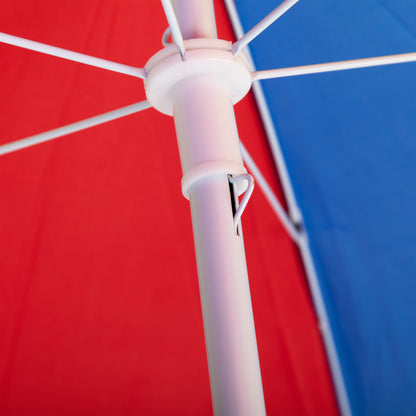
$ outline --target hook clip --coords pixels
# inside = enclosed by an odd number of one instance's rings
[[[165,47],[167,47],[173,43],[169,41],[169,37],[171,36],[171,30],[169,26],[168,26],[164,33],[163,32],[162,39],[162,45]]]
[[[233,176],[229,175],[229,183],[234,184],[243,181],[247,182],[246,186],[243,185],[245,189],[244,195],[239,203],[234,215],[234,223],[235,231],[238,235],[238,225],[241,217],[245,209],[254,189],[254,179],[250,174],[246,173],[245,174],[241,174],[237,176]]]

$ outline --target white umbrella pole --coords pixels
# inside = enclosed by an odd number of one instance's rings
[[[235,229],[228,174],[238,175],[244,172],[232,101],[228,85],[220,78],[205,74],[200,74],[183,80],[175,86],[172,99],[174,117],[184,177],[182,182],[185,194],[190,198],[202,309],[212,398],[215,415],[265,415],[265,408],[248,279],[242,233]],[[207,14],[206,10],[213,10],[211,0],[198,0],[194,5],[198,5],[205,12],[196,16],[192,1],[175,0],[175,12],[179,22],[191,22],[180,27],[185,40],[201,34],[207,37],[216,37],[214,14]],[[189,20],[185,14],[192,11],[193,18]],[[196,26],[200,23],[202,28],[212,28],[202,30]]]
[[[231,173],[243,172],[237,132],[227,85],[210,78],[193,80],[193,85],[178,92],[174,108],[174,113],[182,164],[186,179],[193,176],[196,180],[189,189],[203,318],[213,405],[215,415],[264,415],[265,411],[255,332],[242,235],[238,235],[235,230],[228,177],[221,165],[229,164]]]

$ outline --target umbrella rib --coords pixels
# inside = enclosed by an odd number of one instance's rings
[[[185,49],[183,37],[180,28],[179,23],[174,10],[172,4],[170,0],[161,0],[165,15],[168,21],[171,33],[174,40],[180,51],[180,53],[183,59],[185,58]]]
[[[293,67],[281,68],[269,70],[257,71],[252,72],[252,77],[253,81],[260,80],[294,76],[329,72],[343,70],[356,69],[370,67],[403,63],[412,62],[416,62],[416,52],[400,54],[350,60],[333,62]]]
[[[147,101],[143,101],[108,112],[64,126],[45,132],[12,142],[0,145],[0,156],[38,144],[48,141],[76,132],[114,120],[123,117],[146,109],[152,107]]]
[[[232,48],[232,52],[236,55],[256,37],[260,34],[266,29],[287,11],[296,4],[300,0],[286,0],[282,3],[268,15],[249,31],[245,34],[233,44]]]
[[[147,77],[143,68],[138,68],[95,57],[76,52],[61,48],[38,42],[23,38],[0,32],[0,42],[16,46],[27,49],[61,58],[112,71],[137,77],[143,79]]]
[[[280,221],[282,225],[286,231],[295,243],[299,244],[301,236],[299,232],[294,225],[278,199],[274,193],[258,167],[255,163],[251,156],[241,141],[240,142],[240,146],[242,154],[244,161],[249,169],[266,198],[270,205],[272,209]]]

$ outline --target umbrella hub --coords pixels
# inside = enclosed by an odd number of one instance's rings
[[[153,107],[164,114],[173,115],[173,105],[175,101],[176,92],[191,85],[193,80],[197,78],[212,78],[227,85],[231,100],[234,105],[247,94],[251,86],[252,79],[247,58],[241,53],[234,57],[231,50],[232,42],[216,39],[203,38],[184,41],[186,51],[184,59],[180,55],[178,47],[174,44],[170,45],[158,52],[147,62],[145,69],[147,76],[144,82],[147,98]]]

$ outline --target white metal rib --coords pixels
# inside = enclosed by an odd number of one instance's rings
[[[76,132],[95,126],[138,112],[151,107],[151,106],[147,101],[140,102],[124,107],[96,116],[45,132],[12,142],[0,145],[0,155],[3,155],[54,139]]]
[[[183,37],[180,28],[174,9],[170,0],[161,0],[164,11],[167,18],[173,39],[180,51],[182,58],[186,57],[185,56],[185,49]]]
[[[309,247],[307,234],[304,230],[298,231],[290,220],[280,203],[267,182],[241,142],[240,142],[243,158],[248,167],[282,225],[299,248],[302,257],[319,322],[319,326],[325,346],[337,390],[337,395],[341,411],[343,416],[352,416],[347,394],[343,380],[343,377],[334,340],[332,334],[329,321],[312,258]]]
[[[252,73],[253,80],[260,80],[277,78],[309,74],[321,73],[334,71],[354,69],[404,63],[416,61],[416,53],[409,53],[376,57],[343,61],[324,63],[311,65],[292,67],[260,71],[256,71]]]
[[[0,32],[0,42],[12,45],[42,53],[65,59],[112,71],[133,76],[144,79],[146,78],[145,72],[143,68],[138,68],[118,63],[72,51],[57,47],[23,38]]]
[[[332,334],[329,321],[319,284],[309,247],[307,234],[304,230],[298,231],[293,224],[282,207],[279,201],[248,152],[240,141],[240,145],[244,161],[248,167],[282,225],[299,248],[305,269],[315,308],[319,321],[319,326],[322,336],[336,387],[337,395],[341,411],[343,416],[352,416],[341,369],[334,340]]]
[[[279,219],[286,231],[295,243],[299,244],[299,240],[300,238],[299,233],[288,216],[281,204],[252,158],[245,147],[240,140],[240,146],[243,158],[245,163],[255,179],[276,215]]]
[[[282,3],[268,15],[249,31],[241,37],[233,44],[232,49],[234,55],[238,54],[245,46],[266,29],[287,11],[296,4],[300,0],[286,0]]]

